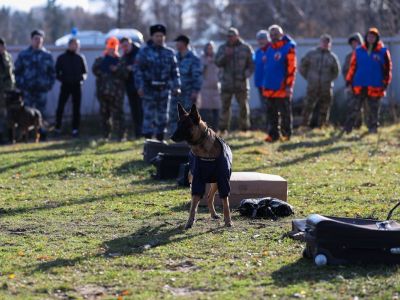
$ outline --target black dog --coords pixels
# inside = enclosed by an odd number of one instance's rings
[[[179,121],[176,130],[170,139],[176,142],[186,141],[190,146],[191,150],[189,157],[190,172],[192,176],[191,185],[192,199],[189,217],[185,228],[188,229],[192,227],[195,221],[195,216],[199,202],[205,193],[206,183],[210,183],[210,189],[208,195],[208,206],[212,219],[219,219],[214,207],[214,197],[218,189],[223,205],[223,209],[225,225],[228,227],[232,226],[228,197],[230,192],[230,180],[232,164],[232,154],[228,145],[220,138],[216,134],[213,130],[208,127],[206,123],[202,121],[199,112],[194,104],[189,112],[186,112],[182,106],[178,104]]]
[[[30,130],[35,130],[35,142],[38,143],[40,138],[40,130],[42,127],[42,116],[39,110],[25,106],[23,99],[22,92],[18,90],[10,90],[5,93],[6,104],[7,108],[7,114],[9,126],[11,130],[11,139],[12,143],[16,143],[16,130],[18,127],[20,135],[19,140],[23,139],[26,143],[28,140],[28,134]]]

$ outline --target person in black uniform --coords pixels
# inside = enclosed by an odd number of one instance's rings
[[[65,105],[68,100],[69,96],[72,96],[73,109],[72,132],[73,137],[79,137],[80,115],[81,93],[81,86],[87,75],[87,66],[85,57],[79,53],[80,44],[79,40],[75,38],[71,38],[69,41],[67,50],[57,58],[56,65],[56,78],[61,82],[61,86],[57,110],[56,111],[56,122],[55,129],[56,135],[60,135],[61,131],[63,113]]]

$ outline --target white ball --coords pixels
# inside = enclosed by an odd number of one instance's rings
[[[327,257],[323,254],[318,254],[319,255],[315,256],[315,259],[314,260],[316,265],[318,266],[322,266],[327,264]]]

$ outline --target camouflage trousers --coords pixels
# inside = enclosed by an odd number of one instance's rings
[[[357,124],[361,115],[360,112],[362,107],[367,103],[367,117],[366,121],[369,132],[377,132],[379,124],[379,118],[380,106],[381,98],[377,97],[369,97],[364,90],[360,95],[354,95],[349,97],[348,101],[347,112],[347,116],[344,129],[349,134]]]
[[[239,130],[248,130],[250,127],[250,119],[249,96],[249,90],[232,91],[222,90],[221,93],[221,98],[222,106],[219,123],[219,128],[221,131],[225,130],[229,130],[230,126],[231,114],[231,108],[232,98],[234,95],[239,105],[240,112],[239,119]]]
[[[190,110],[192,105],[191,94],[190,92],[182,92],[182,94],[178,96],[172,96],[169,103],[168,108],[168,134],[172,135],[175,131],[177,127],[178,118],[178,114],[177,105],[179,101],[186,111]]]
[[[333,97],[333,93],[332,89],[318,89],[308,88],[303,109],[303,126],[310,126],[310,119],[317,104],[318,104],[319,111],[318,118],[318,122],[317,126],[320,127],[327,124],[329,120],[329,114],[332,103]]]
[[[168,111],[167,109],[169,101],[170,96],[170,92],[167,88],[163,90],[157,91],[153,90],[149,92],[145,91],[145,95],[142,97],[143,113],[143,125],[142,134],[146,136],[154,134],[159,135],[163,135],[167,125],[168,117]]]
[[[46,110],[47,96],[47,92],[39,92],[25,91],[23,92],[24,98],[24,104],[27,106],[32,107],[38,109],[41,113],[44,120],[46,117]]]
[[[118,138],[122,138],[125,133],[125,124],[123,108],[123,104],[124,98],[122,97],[98,96],[100,107],[100,112],[102,120],[103,134],[105,138],[110,137],[111,132],[114,131],[118,136]]]

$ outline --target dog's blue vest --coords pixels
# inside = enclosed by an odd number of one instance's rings
[[[190,151],[189,156],[189,160],[190,170],[193,176],[191,190],[192,195],[203,197],[205,192],[206,183],[217,183],[220,198],[224,198],[230,195],[230,180],[232,169],[232,153],[230,148],[221,138],[217,137],[217,138],[221,145],[222,149],[221,155],[216,158],[204,158],[196,156]]]

